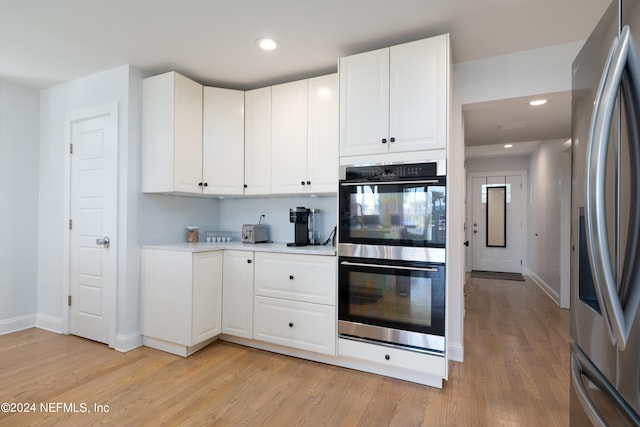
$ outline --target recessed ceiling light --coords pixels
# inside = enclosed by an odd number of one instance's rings
[[[547,103],[547,100],[545,99],[536,99],[538,100],[533,100],[529,102],[529,105],[534,106],[538,106],[543,105]]]
[[[279,42],[272,38],[264,37],[256,40],[256,43],[261,49],[269,51],[274,50],[279,47]]]
[[[513,146],[513,144],[506,144],[505,143],[504,148],[512,148]]]

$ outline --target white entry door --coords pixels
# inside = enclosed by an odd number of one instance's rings
[[[117,106],[105,109],[99,109],[67,120],[70,157],[70,175],[69,270],[69,302],[70,308],[69,333],[104,343],[110,344],[111,325],[115,324],[116,260],[117,206]]]
[[[522,212],[522,175],[504,175],[502,176],[473,176],[471,185],[472,213],[471,229],[472,249],[472,270],[521,273],[525,242],[524,235]],[[487,188],[494,186],[506,186],[506,247],[487,246]]]

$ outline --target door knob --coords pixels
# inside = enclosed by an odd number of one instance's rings
[[[101,245],[105,248],[109,248],[110,246],[110,241],[109,237],[104,237],[102,238],[98,238],[96,239],[96,243],[97,245]]]

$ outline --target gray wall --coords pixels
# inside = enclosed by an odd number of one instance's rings
[[[14,330],[32,326],[37,312],[37,279],[36,268],[38,260],[37,253],[38,218],[38,150],[39,130],[37,125],[39,118],[39,92],[16,84],[0,80],[0,181],[2,200],[0,207],[0,334]]]
[[[546,289],[550,296],[558,302],[560,291],[560,236],[561,210],[560,199],[561,153],[563,145],[566,140],[552,140],[543,142],[530,158],[530,195],[527,209],[534,214],[529,216],[528,256],[528,262],[530,273],[537,282]]]
[[[466,169],[467,173],[475,173],[499,171],[504,171],[529,170],[529,155],[525,156],[503,157],[480,158],[466,159]]]
[[[301,196],[295,197],[249,198],[222,200],[220,204],[220,229],[232,231],[235,239],[239,238],[242,225],[246,223],[257,223],[261,214],[266,214],[264,222],[270,225],[270,239],[275,242],[292,242],[294,238],[294,226],[289,221],[289,209],[297,207],[317,208],[321,211],[318,216],[320,237],[323,242],[337,223],[337,198],[333,196],[316,197]]]

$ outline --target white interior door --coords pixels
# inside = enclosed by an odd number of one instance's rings
[[[472,270],[521,273],[525,241],[524,237],[522,205],[523,201],[522,190],[522,175],[513,175],[491,176],[473,176],[471,186],[472,216],[471,220]],[[486,199],[487,189],[491,186],[506,186],[507,190],[506,217],[506,247],[495,247],[487,246],[487,218]]]
[[[70,139],[70,206],[69,263],[69,299],[70,307],[69,330],[72,334],[108,344],[110,340],[110,328],[115,313],[116,261],[117,202],[117,110],[107,114],[91,115],[68,121],[68,135]]]

